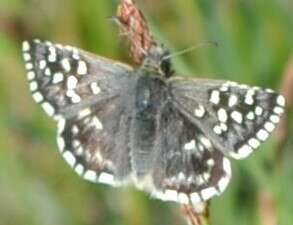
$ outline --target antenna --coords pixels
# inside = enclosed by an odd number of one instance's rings
[[[218,47],[218,42],[212,41],[207,41],[209,42],[204,42],[195,46],[193,46],[189,48],[184,49],[178,52],[171,54],[168,55],[162,58],[162,60],[166,60],[171,58],[177,56],[190,52],[199,48],[207,46],[211,46]]]

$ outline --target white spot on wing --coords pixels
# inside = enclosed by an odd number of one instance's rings
[[[30,91],[32,91],[32,92],[37,90],[38,89],[38,85],[36,81],[32,81],[29,85],[30,87]]]
[[[255,119],[255,115],[254,112],[249,112],[246,116],[247,119],[251,120]]]
[[[51,76],[51,72],[50,68],[47,67],[44,72],[46,76]]]
[[[259,147],[260,143],[257,139],[253,138],[252,138],[250,139],[249,139],[248,143],[253,149],[257,149],[255,148]]]
[[[193,205],[197,204],[201,202],[202,202],[199,194],[195,192],[191,194],[190,193],[190,198]]]
[[[84,167],[80,164],[78,164],[75,168],[75,172],[80,176],[82,176],[84,172]]]
[[[32,96],[34,100],[38,103],[44,100],[44,99],[43,95],[39,92],[37,92],[32,95]]]
[[[285,106],[285,98],[281,95],[280,94],[277,98],[277,104],[283,107]]]
[[[203,106],[202,105],[198,105],[198,106],[194,111],[194,115],[199,118],[203,117],[205,113],[205,110]]]
[[[220,126],[222,130],[223,131],[227,131],[228,129],[227,124],[225,123],[221,123]]]
[[[218,125],[216,125],[216,127],[215,125],[213,129],[214,133],[215,133],[219,135],[222,134],[222,130],[220,126]]]
[[[207,160],[207,164],[209,167],[213,167],[215,164],[214,158],[213,160],[212,158]]]
[[[210,100],[209,101],[215,104],[219,104],[220,100],[220,92],[217,90],[213,90],[210,96]]]
[[[94,127],[95,125],[96,129],[101,130],[103,129],[103,126],[100,120],[95,116],[95,118],[94,116],[92,120]]]
[[[202,144],[208,149],[209,149],[213,146],[212,145],[209,139],[208,139],[204,136],[200,136],[199,138]]]
[[[94,182],[97,181],[97,175],[95,171],[91,170],[87,170],[84,175],[84,179],[86,179],[86,180]]]
[[[90,108],[86,108],[86,109],[81,110],[78,116],[79,118],[83,118],[88,116],[92,113],[91,112]]]
[[[263,108],[259,106],[256,106],[255,109],[255,114],[259,116],[261,116],[263,112]]]
[[[114,179],[113,175],[105,172],[102,172],[99,177],[98,182],[105,184],[112,185],[114,185]]]
[[[230,176],[225,176],[223,177],[219,180],[218,185],[220,192],[223,192],[226,188],[228,185],[230,180]]]
[[[73,49],[73,47],[68,45],[66,45],[65,48],[67,51],[72,51]]]
[[[49,116],[53,116],[55,112],[55,110],[51,104],[47,102],[43,102],[45,103],[42,103],[42,107]]]
[[[246,145],[244,145],[238,149],[237,153],[233,152],[231,152],[231,156],[236,159],[241,160],[239,159],[243,159],[245,158],[253,152],[252,146],[251,148],[250,146],[245,144]]]
[[[251,105],[255,102],[254,101],[253,97],[255,93],[253,89],[249,89],[246,94],[245,96],[245,100],[244,100],[247,105]]]
[[[70,89],[75,89],[77,85],[78,81],[78,79],[74,76],[72,75],[68,77],[67,80],[67,88]]]
[[[248,85],[244,84],[240,84],[242,85],[238,85],[240,89],[248,89],[249,88]]]
[[[222,85],[220,89],[221,92],[227,92],[228,90],[228,86]]]
[[[60,134],[64,131],[66,122],[65,119],[62,118],[58,120],[58,131],[57,129],[58,134]]]
[[[216,195],[218,195],[218,194],[217,190],[213,187],[208,187],[210,188],[203,189],[201,192],[202,197],[204,201],[205,201]]]
[[[76,135],[77,133],[78,135],[79,129],[77,125],[76,125],[75,124],[72,128],[72,133]]]
[[[44,60],[40,60],[39,63],[39,68],[42,70],[46,68],[47,62]]]
[[[26,63],[25,66],[26,70],[30,70],[33,69],[33,64],[31,63]]]
[[[274,124],[270,122],[266,122],[264,126],[264,127],[268,132],[272,132],[274,130],[275,126]]]
[[[237,96],[232,94],[229,98],[228,102],[228,106],[231,107],[232,107],[237,104],[238,100]]]
[[[231,118],[236,122],[240,124],[242,123],[243,119],[242,114],[241,113],[237,111],[233,111],[231,114]]]
[[[69,72],[71,70],[71,66],[69,60],[70,59],[65,58],[63,60],[62,58],[61,64],[63,68],[66,72]]]
[[[81,100],[80,96],[73,90],[71,89],[69,89],[66,93],[67,96],[71,98],[72,103],[79,103]]]
[[[80,59],[79,52],[76,48],[72,48],[73,53],[72,57],[77,60],[79,60]]]
[[[191,141],[185,144],[184,146],[184,150],[191,150],[195,149],[195,140],[191,140]]]
[[[57,57],[56,53],[55,48],[51,47],[49,48],[50,54],[48,56],[48,61],[51,62],[56,62],[57,58]]]
[[[273,109],[274,113],[275,113],[279,115],[283,113],[284,111],[285,110],[281,107],[276,107]]]
[[[153,191],[151,194],[152,197],[159,199],[163,201],[166,201],[165,196],[165,194],[159,191]]]
[[[280,117],[276,115],[271,115],[270,118],[271,122],[275,123],[275,124],[279,123],[280,119]]]
[[[27,74],[27,79],[30,80],[34,79],[35,77],[35,73],[33,71],[29,71]]]
[[[70,151],[67,151],[63,153],[63,157],[70,166],[73,167],[75,164],[76,160],[74,156]]]
[[[53,77],[53,82],[52,80],[53,84],[56,84],[63,81],[64,77],[63,73],[57,72],[59,73],[55,73]]]
[[[101,90],[96,82],[95,82],[91,83],[90,87],[91,85],[91,89],[93,93],[93,94],[97,95],[98,94],[102,91]]]
[[[201,185],[205,183],[205,181],[201,175],[197,175],[199,176],[196,176],[195,180],[196,184],[200,186]]]
[[[259,140],[263,141],[267,139],[269,135],[269,134],[266,130],[262,129],[261,129],[257,132],[256,136]]]
[[[80,145],[80,141],[78,140],[73,140],[73,146],[74,148],[78,148]]]
[[[220,108],[217,113],[218,119],[219,121],[225,123],[226,122],[228,118],[226,110],[222,108]]]
[[[223,168],[226,173],[226,174],[230,176],[231,174],[231,166],[230,162],[227,158],[223,158]]]
[[[177,191],[173,190],[166,190],[164,194],[164,200],[167,201],[176,201],[176,203],[178,199],[178,195]]]
[[[85,62],[80,60],[79,62],[78,60],[78,65],[77,72],[79,75],[83,75],[87,74],[87,66]]]
[[[24,61],[30,61],[31,59],[31,55],[28,53],[24,53],[23,56]]]
[[[57,139],[57,144],[60,152],[62,153],[65,147],[65,143],[64,139],[60,136],[58,134]]]
[[[210,173],[204,173],[203,176],[204,180],[207,181],[209,180],[211,176]]]
[[[25,53],[25,51],[29,51],[30,49],[30,45],[28,41],[23,41],[22,45],[22,49]]]

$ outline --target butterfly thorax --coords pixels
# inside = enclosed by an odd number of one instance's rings
[[[166,58],[169,54],[169,52],[167,49],[160,45],[156,46],[153,46],[148,52],[143,61],[141,68],[149,72],[156,73],[157,73],[162,77],[166,78],[170,77],[173,73],[172,69],[171,68],[171,64],[170,60]]]

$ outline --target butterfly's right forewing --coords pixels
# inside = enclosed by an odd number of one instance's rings
[[[127,137],[130,112],[129,114],[130,98],[128,97],[133,95],[131,88],[135,80],[131,68],[111,60],[85,52],[85,51],[68,46],[34,40],[23,42],[23,55],[27,72],[27,77],[29,81],[30,90],[35,101],[41,105],[48,115],[54,117],[58,123],[58,131],[57,140],[60,152],[68,164],[81,176],[88,180],[117,185],[116,179],[123,178],[129,171],[128,162],[129,148],[128,150]]]
[[[50,42],[41,42],[37,40],[23,42],[23,55],[31,92],[34,99],[37,103],[41,104],[45,111],[51,116],[55,117],[61,116],[67,118],[71,117],[80,110],[97,103],[102,100],[116,96],[120,96],[124,94],[127,86],[127,82],[130,76],[131,68],[122,64],[84,51],[70,46],[65,46],[58,44],[53,44]]]

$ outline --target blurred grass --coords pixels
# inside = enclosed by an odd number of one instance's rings
[[[117,27],[105,18],[115,14],[116,1],[102,0],[69,1],[45,0],[0,0],[0,225],[33,224],[39,225],[54,224],[95,225],[111,224],[115,225],[184,224],[176,205],[148,199],[146,195],[131,189],[114,189],[89,183],[78,178],[64,162],[58,153],[55,141],[55,125],[31,99],[21,58],[20,44],[22,39],[34,37],[77,46],[108,57],[131,63],[125,40],[118,37]],[[178,74],[221,79],[229,79],[245,83],[278,89],[287,63],[293,48],[293,2],[288,0],[224,0],[218,1],[196,0],[168,0],[164,1],[140,0],[139,4],[150,21],[154,36],[169,47],[173,52],[202,42],[211,40],[219,43],[219,48],[204,48],[173,59],[175,68]],[[245,161],[233,162],[233,178],[226,192],[212,201],[211,208],[212,224],[223,225],[256,225],[261,224],[258,196],[261,191],[269,191],[275,204],[279,225],[290,225],[293,221],[293,194],[291,190],[293,186],[293,142],[290,138],[286,141],[281,165],[275,170],[273,165],[277,146],[275,140],[272,138],[262,146],[258,152]],[[288,134],[293,131],[292,118],[289,114],[288,123]]]

